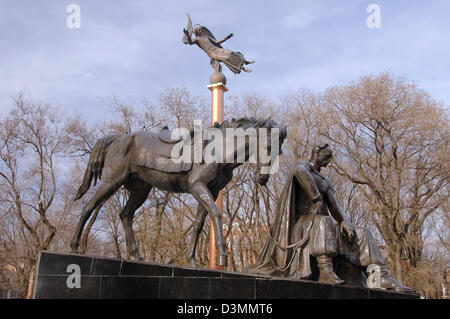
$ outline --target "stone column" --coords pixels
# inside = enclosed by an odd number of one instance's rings
[[[226,83],[226,77],[220,72],[215,72],[210,79],[210,85],[207,86],[211,93],[212,99],[211,106],[211,124],[212,126],[215,122],[222,123],[224,119],[224,92],[227,92],[228,90],[225,85]],[[210,235],[209,242],[209,268],[213,269],[217,269],[220,267],[216,265],[216,261],[217,253],[215,243],[215,236],[213,224],[210,219],[210,227],[209,231]],[[222,214],[223,211],[223,194],[221,190],[216,200],[216,205],[219,209]]]

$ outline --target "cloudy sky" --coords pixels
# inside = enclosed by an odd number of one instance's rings
[[[184,86],[195,94],[208,97],[209,92],[206,88],[212,71],[207,56],[198,48],[185,45],[181,42],[182,30],[186,23],[186,11],[191,14],[193,22],[208,26],[219,39],[233,31],[234,37],[225,43],[224,47],[243,52],[247,59],[257,61],[250,67],[254,73],[235,75],[225,70],[231,95],[257,90],[277,99],[290,90],[305,87],[318,92],[330,86],[344,84],[357,79],[361,74],[388,71],[415,81],[436,99],[450,106],[450,1],[391,0],[387,1],[325,0],[204,1],[94,0],[0,0],[0,116],[4,116],[11,107],[11,97],[21,91],[31,98],[57,105],[67,113],[79,113],[94,120],[101,119],[107,110],[106,100],[114,95],[122,99],[138,103],[144,98],[155,102],[164,88]],[[71,4],[78,4],[81,10],[81,28],[67,28],[67,7]],[[367,7],[373,3],[379,5],[381,12],[381,27],[370,29],[366,23],[368,16]]]

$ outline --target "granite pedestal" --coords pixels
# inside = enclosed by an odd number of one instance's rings
[[[304,298],[363,299],[374,298],[397,299],[415,299],[419,296],[389,291],[348,286],[343,285],[339,286],[310,281],[292,280],[226,271],[190,268],[181,266],[124,260],[101,257],[72,254],[53,253],[44,251],[40,255],[36,271],[34,298],[39,299],[57,298],[112,299],[120,298],[125,299],[135,298],[154,299],[291,299]],[[74,280],[74,269],[79,270],[80,277]],[[79,288],[74,287],[78,280]]]

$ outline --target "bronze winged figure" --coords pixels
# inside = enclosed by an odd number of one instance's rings
[[[233,73],[238,74],[242,71],[251,72],[251,70],[244,67],[244,65],[255,63],[253,61],[249,61],[245,59],[243,53],[223,48],[221,44],[233,36],[232,32],[221,40],[217,40],[209,29],[204,26],[198,25],[199,24],[192,26],[192,22],[188,13],[187,16],[187,26],[183,30],[184,34],[182,39],[183,43],[191,45],[196,44],[210,57],[210,64],[216,72],[221,72],[221,67],[220,62],[224,63]],[[195,35],[194,39],[191,35]]]

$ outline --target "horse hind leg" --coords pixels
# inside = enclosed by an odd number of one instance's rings
[[[141,257],[132,226],[135,211],[144,203],[152,187],[153,186],[146,186],[141,188],[137,188],[130,190],[130,197],[127,202],[123,210],[120,214],[120,218],[124,229],[128,254],[137,260],[142,260],[143,258]]]
[[[193,226],[192,234],[187,248],[186,257],[187,261],[191,266],[196,267],[200,267],[195,255],[196,253],[196,248],[199,237],[205,221],[206,217],[208,213],[206,209],[199,203],[197,210],[197,214]]]
[[[94,195],[85,206],[82,212],[81,217],[76,228],[75,232],[70,244],[71,251],[74,253],[78,253],[79,246],[82,233],[85,225],[87,221],[96,207],[103,204],[123,183],[124,177],[115,181],[108,181],[104,180]]]

